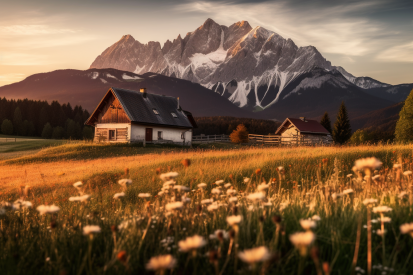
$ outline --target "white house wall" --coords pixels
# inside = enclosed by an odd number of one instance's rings
[[[288,137],[300,135],[300,133],[295,126],[291,127],[290,128],[283,132],[281,136],[286,137]]]
[[[131,124],[127,123],[103,123],[101,124],[96,124],[96,128],[113,129],[118,129],[123,128],[123,129],[127,128],[127,141],[130,141],[131,133]]]
[[[168,140],[173,142],[182,144],[183,140],[181,137],[182,132],[185,132],[185,141],[186,145],[190,145],[192,141],[192,129],[184,129],[174,128],[155,126],[150,126],[136,125],[132,124],[131,129],[131,141],[144,141],[146,133],[146,128],[152,128],[152,140],[157,142],[158,138],[158,131],[163,131],[163,140]]]

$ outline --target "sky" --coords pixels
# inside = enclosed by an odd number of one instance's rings
[[[248,21],[252,27],[261,26],[277,33],[285,38],[290,38],[299,46],[315,46],[332,65],[343,67],[355,76],[368,76],[389,84],[413,83],[413,0],[287,0],[265,1],[234,0],[230,1],[212,0],[207,1],[169,0],[22,0],[0,0],[0,86],[16,82],[36,73],[47,72],[59,69],[87,69],[96,57],[125,34],[129,34],[142,43],[150,41],[159,41],[162,45],[166,41],[195,30],[209,17],[219,24],[228,26],[236,22],[244,20]]]

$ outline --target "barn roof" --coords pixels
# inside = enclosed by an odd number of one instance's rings
[[[191,113],[187,111],[182,110],[180,106],[178,110],[178,98],[173,97],[135,91],[111,87],[90,117],[86,122],[86,124],[90,124],[94,123],[91,121],[95,114],[99,111],[99,107],[110,92],[118,99],[124,110],[131,122],[179,127],[186,128],[196,128],[196,125]],[[155,109],[158,114],[153,111]],[[173,112],[176,116],[174,118]]]
[[[302,133],[324,134],[328,135],[329,134],[330,134],[318,121],[314,120],[303,119],[293,118],[286,118],[286,119],[277,130],[275,134],[280,135],[288,126],[292,124],[293,125]]]

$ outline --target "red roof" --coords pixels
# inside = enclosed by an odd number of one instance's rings
[[[285,129],[291,124],[293,124],[300,132],[304,133],[325,134],[330,134],[318,121],[305,119],[305,122],[301,119],[293,118],[287,118],[277,130],[275,134],[276,134],[280,135],[283,131]]]

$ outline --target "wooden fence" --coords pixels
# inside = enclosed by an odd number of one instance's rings
[[[306,145],[310,146],[319,145],[327,145],[332,144],[333,140],[329,137],[323,136],[317,137],[311,136],[313,137],[297,136],[299,135],[289,137],[285,137],[272,135],[259,135],[249,134],[249,142],[252,143],[262,144],[275,145]]]
[[[197,136],[193,136],[192,139],[192,143],[204,143],[221,142],[230,142],[230,139],[228,135],[199,135]]]

